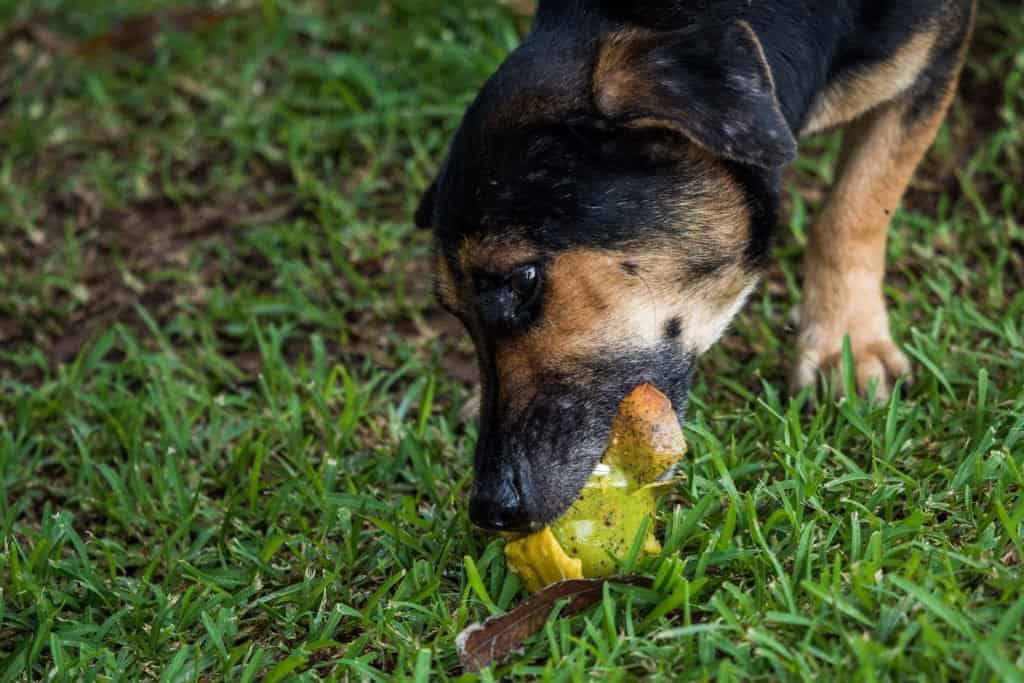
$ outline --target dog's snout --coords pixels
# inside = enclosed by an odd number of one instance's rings
[[[511,477],[504,477],[493,487],[478,487],[471,497],[469,507],[470,518],[474,524],[484,529],[495,531],[530,531],[534,526],[527,509],[527,501]]]

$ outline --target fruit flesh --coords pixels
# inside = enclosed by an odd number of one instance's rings
[[[520,576],[531,591],[536,591],[557,580],[606,576],[616,571],[619,561],[629,552],[646,519],[647,527],[641,550],[649,554],[659,553],[660,545],[654,533],[656,501],[660,488],[659,481],[686,452],[686,444],[677,418],[669,400],[651,385],[644,384],[635,388],[621,403],[614,419],[607,448],[600,463],[586,483],[580,496],[560,518],[540,531],[508,542],[505,550],[509,566]]]
[[[553,535],[549,526],[540,531],[521,538],[506,545],[506,559],[532,591],[561,580],[583,578],[581,560],[569,557]]]

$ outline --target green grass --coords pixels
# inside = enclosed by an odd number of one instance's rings
[[[0,680],[434,680],[460,676],[453,640],[462,627],[522,598],[519,582],[506,571],[499,541],[473,530],[465,517],[474,431],[458,423],[470,351],[429,298],[428,236],[410,227],[410,214],[472,92],[516,42],[527,21],[500,3],[429,0],[340,3],[264,0],[203,31],[167,33],[141,58],[106,50],[86,58],[46,48],[31,27],[43,26],[69,42],[100,36],[129,11],[151,11],[168,3],[43,0],[0,7],[2,25],[18,28],[0,48]],[[801,242],[830,176],[838,139],[826,136],[803,145],[773,275],[719,346],[705,359],[689,415],[686,478],[662,508],[663,554],[638,568],[659,579],[654,589],[611,589],[603,603],[574,618],[551,621],[519,657],[482,677],[721,679],[1022,680],[1024,669],[1024,18],[1016,2],[985,2],[960,97],[894,223],[889,281],[894,330],[915,362],[917,379],[908,397],[879,406],[858,399],[810,406],[784,397],[783,381],[793,342],[784,322],[798,291]]]

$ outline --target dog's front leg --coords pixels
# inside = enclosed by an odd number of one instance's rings
[[[952,83],[947,93],[927,113],[912,112],[912,101],[894,100],[867,113],[847,131],[838,170],[838,179],[818,219],[811,227],[805,261],[804,297],[799,316],[798,357],[790,382],[794,391],[814,383],[819,372],[833,370],[840,364],[844,335],[850,335],[858,390],[863,393],[874,383],[879,399],[888,396],[897,377],[910,372],[908,359],[892,340],[882,286],[885,269],[886,240],[891,217],[917,165],[933,139],[953,94]]]

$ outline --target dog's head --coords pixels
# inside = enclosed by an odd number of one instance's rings
[[[417,210],[417,223],[435,229],[437,295],[442,305],[461,319],[476,345],[483,389],[470,516],[476,524],[490,529],[527,530],[556,518],[575,499],[601,455],[616,407],[633,386],[648,381],[670,397],[682,420],[695,359],[717,339],[756,283],[774,215],[774,192],[780,168],[795,155],[795,143],[780,110],[759,41],[747,25],[738,22],[712,34],[598,27],[599,39],[568,41],[565,31],[545,31],[539,18],[532,33],[486,84],[466,114],[441,169]]]

